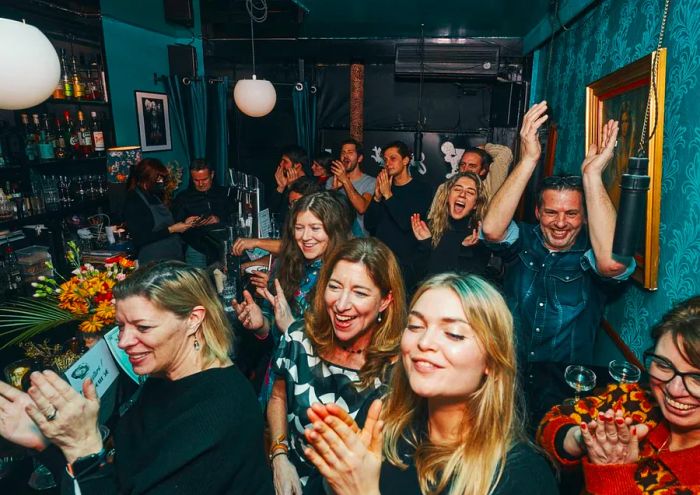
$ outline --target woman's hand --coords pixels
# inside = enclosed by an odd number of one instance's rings
[[[411,225],[415,238],[420,241],[428,239],[432,237],[432,234],[430,230],[425,221],[421,220],[420,214],[411,214]]]
[[[287,455],[278,455],[272,460],[273,480],[276,495],[302,495],[302,490],[299,476],[295,467],[289,460]]]
[[[273,295],[266,286],[256,290],[259,295],[266,298],[273,308],[275,317],[275,323],[281,332],[285,334],[289,327],[295,320],[280,283],[278,279],[274,279],[275,290],[275,294]]]
[[[264,318],[261,309],[253,299],[253,298],[249,291],[245,290],[243,292],[244,302],[239,303],[234,299],[232,302],[232,306],[239,320],[244,327],[249,330],[258,330],[264,327]]]
[[[98,452],[103,448],[101,436],[98,425],[99,401],[95,388],[91,380],[87,379],[83,382],[83,397],[53,371],[33,372],[30,377],[31,385],[28,392],[33,401],[27,408],[27,412],[46,438],[60,448],[69,464],[81,457]]]
[[[631,417],[623,418],[623,413],[620,409],[615,413],[610,409],[604,413],[599,413],[598,419],[587,423],[582,423],[580,427],[583,439],[587,448],[589,460],[593,464],[619,464],[634,463],[639,460],[639,440],[645,437],[650,429],[645,425],[632,426],[632,421]]]
[[[234,243],[232,247],[232,253],[237,256],[241,256],[246,250],[251,250],[256,248],[258,239],[250,238],[238,238]]]
[[[381,409],[381,401],[376,400],[370,407],[364,428],[358,433],[335,415],[329,415],[322,421],[313,422],[313,429],[305,430],[305,436],[311,447],[305,450],[305,455],[318,469],[336,495],[379,494],[379,479],[382,459],[381,454],[383,438],[383,422],[379,420]]]
[[[254,271],[250,276],[250,282],[255,288],[256,286],[256,290],[263,288],[267,288],[269,283],[269,273],[266,271]]]
[[[473,230],[471,234],[465,237],[461,244],[466,247],[476,245],[479,241],[479,232],[481,228],[481,222],[478,222],[477,228]]]
[[[196,222],[199,218],[198,216],[191,216],[186,218],[184,222],[178,222],[173,224],[168,227],[168,231],[171,233],[181,233],[186,231],[195,226]]]
[[[29,395],[1,381],[0,382],[0,436],[11,442],[20,446],[38,451],[42,451],[48,446],[49,441],[41,432],[37,426],[27,413],[27,408],[34,404]]]

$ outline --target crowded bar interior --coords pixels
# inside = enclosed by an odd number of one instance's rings
[[[349,494],[540,495],[700,494],[700,44],[700,0],[410,0],[0,0],[0,494]]]

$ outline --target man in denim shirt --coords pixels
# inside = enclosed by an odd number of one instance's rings
[[[546,178],[539,192],[536,210],[537,225],[514,223],[512,219],[524,190],[537,165],[541,152],[537,131],[546,120],[546,101],[533,106],[525,115],[521,132],[521,159],[493,199],[482,225],[482,235],[492,248],[510,262],[506,275],[505,290],[516,324],[519,355],[522,364],[537,362],[592,363],[595,336],[604,310],[607,289],[628,278],[634,270],[634,261],[627,265],[613,259],[612,252],[616,213],[600,176],[612,157],[619,125],[611,120],[604,126],[601,150],[592,145],[582,164],[582,176],[561,176]]]

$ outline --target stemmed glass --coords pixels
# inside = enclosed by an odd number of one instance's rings
[[[626,384],[637,383],[641,376],[641,370],[633,364],[624,360],[614,360],[609,363],[608,369],[612,378],[620,384]]]
[[[571,365],[566,368],[564,375],[566,381],[569,386],[574,389],[575,395],[573,399],[567,399],[564,404],[572,405],[576,403],[580,400],[580,393],[593,389],[596,384],[596,376],[594,372],[588,368],[580,365]]]

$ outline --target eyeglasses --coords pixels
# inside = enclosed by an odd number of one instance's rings
[[[695,398],[700,399],[700,373],[689,373],[679,372],[669,360],[663,357],[654,354],[647,350],[644,354],[644,361],[645,367],[651,377],[664,383],[672,381],[676,376],[680,376],[688,393]]]
[[[545,187],[558,187],[563,186],[582,187],[582,180],[581,176],[571,175],[555,175],[553,176],[545,177],[542,181],[542,185]]]

